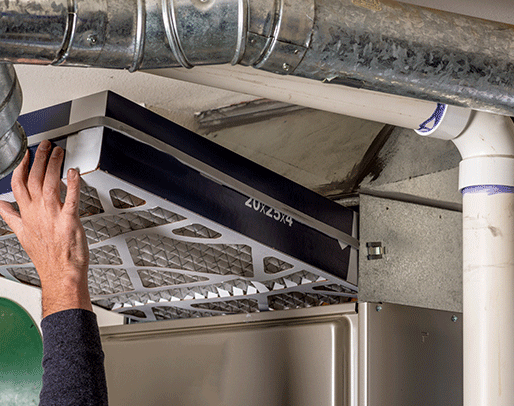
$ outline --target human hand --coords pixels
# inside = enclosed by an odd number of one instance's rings
[[[43,305],[43,317],[62,310],[80,308],[92,311],[87,278],[89,262],[89,253],[84,229],[79,219],[80,177],[76,170],[70,169],[67,174],[67,194],[64,205],[60,199],[60,172],[64,155],[62,148],[56,146],[51,153],[51,143],[45,139],[40,145],[35,155],[34,162],[29,174],[29,151],[12,175],[12,190],[19,207],[19,214],[8,202],[0,201],[0,214],[17,236],[21,244],[33,262],[41,281]]]

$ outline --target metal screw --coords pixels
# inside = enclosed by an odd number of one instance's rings
[[[295,49],[294,52],[295,55],[298,55],[299,54],[299,50],[297,49]]]
[[[87,39],[86,39],[89,45],[91,46],[95,45],[98,41],[98,37],[96,35],[92,34],[91,34],[89,35],[88,35]]]
[[[285,71],[289,71],[291,68],[292,67],[288,64],[286,63],[285,62],[282,66]]]
[[[451,318],[452,322],[457,322],[458,318],[456,315],[453,315]]]
[[[377,305],[376,307],[376,311],[379,312],[382,310],[382,306],[381,305]]]

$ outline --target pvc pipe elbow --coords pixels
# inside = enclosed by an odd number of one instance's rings
[[[510,117],[476,111],[472,111],[467,125],[459,136],[452,140],[458,149],[463,159],[466,159],[479,156],[509,156],[514,157],[514,124]]]
[[[421,135],[453,141],[463,158],[460,164],[459,189],[461,190],[466,187],[482,185],[491,185],[514,186],[514,124],[510,117],[451,106],[439,105],[432,116],[422,124],[416,132]]]
[[[452,140],[457,147],[463,159],[460,164],[459,189],[461,190],[467,187],[481,185],[491,185],[514,186],[514,124],[510,117],[497,115],[489,113],[474,111],[471,115],[469,123],[461,134],[456,138]]]

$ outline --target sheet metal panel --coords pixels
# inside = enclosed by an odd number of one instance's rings
[[[240,315],[198,320],[190,320],[101,328],[101,334],[104,352],[110,404],[116,406],[175,404],[185,406],[219,406],[223,405],[238,406],[356,406],[355,375],[357,318],[354,305],[347,304],[320,308],[270,312],[244,316]]]
[[[430,309],[384,303],[360,303],[359,308],[359,364],[360,406],[423,405],[458,406],[463,404],[463,375],[462,314]]]

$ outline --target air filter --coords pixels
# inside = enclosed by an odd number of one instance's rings
[[[356,295],[357,263],[357,215],[350,210],[334,203],[111,92],[104,92],[22,116],[18,119],[29,136],[29,144],[34,148],[44,139],[50,139],[65,150],[64,171],[71,167],[80,169],[83,178],[80,213],[90,248],[89,288],[93,303],[140,321],[221,315],[324,305],[349,301]],[[38,286],[39,278],[30,260],[7,225],[0,222],[0,274],[9,279]],[[0,182],[2,199],[13,201],[9,177]]]

